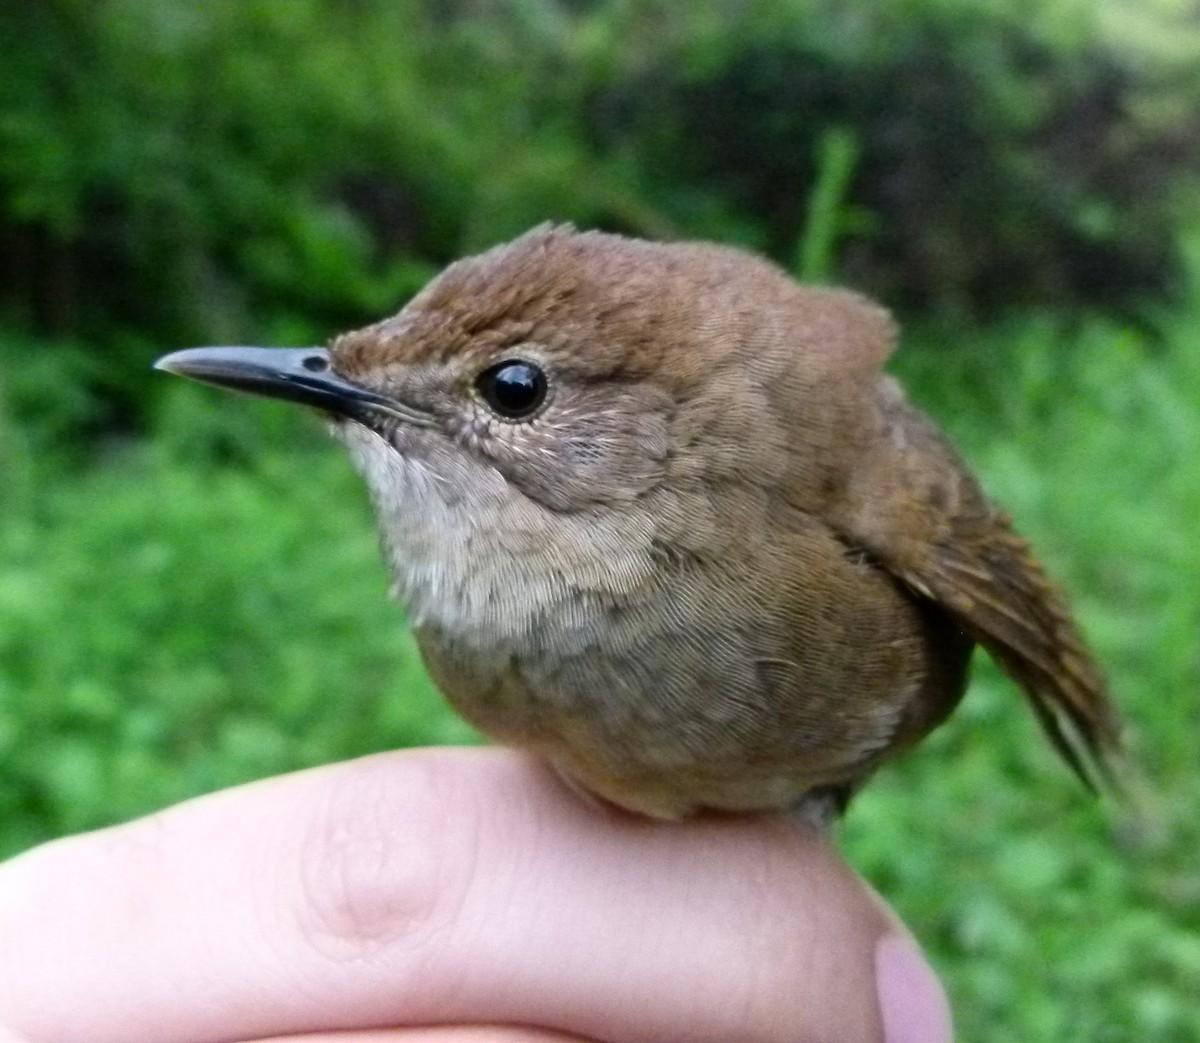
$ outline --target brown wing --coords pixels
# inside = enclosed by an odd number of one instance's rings
[[[1067,604],[1007,515],[989,503],[953,448],[926,418],[906,404],[896,385],[886,379],[880,384],[879,449],[869,451],[850,485],[846,514],[847,535],[869,549],[886,567],[916,591],[946,607],[1022,687],[1052,743],[1087,785],[1119,782],[1122,749],[1120,721],[1101,671],[1087,648]]]
[[[1035,712],[1054,745],[1081,778],[1091,786],[1098,774],[1112,784],[1121,746],[1119,722],[1104,677],[1087,648],[1063,598],[1048,578],[1024,539],[1014,532],[1007,516],[997,511],[988,517],[959,525],[950,540],[935,544],[919,567],[899,571],[902,578],[951,610],[1010,675],[1023,687]]]

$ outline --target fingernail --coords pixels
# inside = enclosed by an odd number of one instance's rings
[[[923,956],[908,938],[898,935],[887,935],[876,944],[875,967],[879,1006],[883,1029],[884,1043],[952,1043],[953,1031],[948,1001],[940,983]]]

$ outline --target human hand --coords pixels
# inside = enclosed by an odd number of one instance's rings
[[[711,817],[674,825],[649,822],[584,803],[530,758],[501,748],[394,752],[277,778],[200,798],[123,826],[48,844],[0,866],[0,1043],[225,1043],[269,1038],[279,1043],[548,1043],[570,1041],[727,1043],[814,1040],[943,1043],[950,1039],[949,1016],[936,979],[897,920],[815,831],[781,816]]]

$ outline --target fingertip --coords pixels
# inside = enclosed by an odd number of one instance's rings
[[[899,934],[888,934],[878,942],[875,953],[876,983],[884,1043],[952,1043],[953,1033],[949,1004],[941,983],[923,955],[909,938]]]

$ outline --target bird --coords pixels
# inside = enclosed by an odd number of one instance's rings
[[[1063,597],[1007,514],[991,502],[956,450],[883,368],[898,338],[888,310],[851,290],[802,284],[765,258],[722,244],[652,241],[549,223],[451,265],[390,318],[337,337],[325,348],[204,347],[176,351],[155,363],[160,369],[215,386],[315,406],[366,481],[393,586],[433,681],[459,713],[487,736],[538,756],[587,797],[651,818],[673,820],[704,812],[798,811],[821,821],[835,819],[875,770],[942,724],[964,695],[972,652],[981,646],[1021,689],[1051,743],[1086,784],[1096,789],[1118,777],[1124,754],[1122,723],[1101,671]]]

